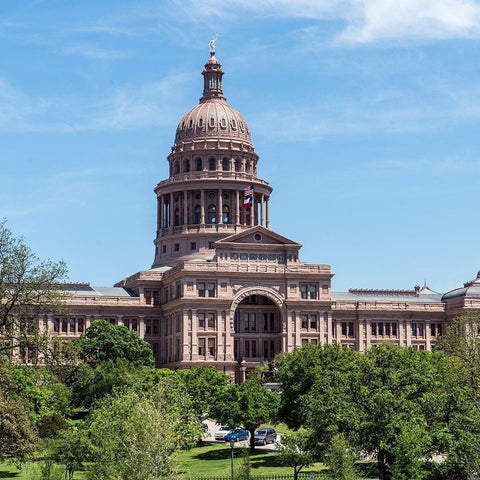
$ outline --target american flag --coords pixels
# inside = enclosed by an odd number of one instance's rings
[[[252,185],[250,186],[245,188],[244,191],[244,198],[252,196],[254,192],[254,186]]]

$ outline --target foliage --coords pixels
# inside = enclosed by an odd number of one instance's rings
[[[234,471],[233,478],[237,480],[250,480],[251,476],[251,468],[250,457],[248,449],[242,449],[241,454],[237,458],[236,464],[234,467]]]
[[[0,460],[9,459],[13,459],[23,461],[33,452],[37,438],[32,428],[23,404],[18,398],[6,397],[0,390]]]
[[[355,457],[354,453],[350,447],[343,434],[337,434],[332,439],[327,455],[327,464],[330,470],[330,477],[334,480],[358,480],[359,478],[355,469]],[[416,477],[410,477],[410,480],[413,478],[418,478]]]
[[[166,478],[173,476],[176,470],[174,455],[177,450],[193,446],[201,436],[201,426],[194,414],[189,397],[183,390],[168,383],[159,383],[154,392],[143,396],[131,390],[105,397],[98,408],[91,414],[90,435],[93,446],[93,461],[88,470],[88,478],[102,480],[116,479],[143,480]]]
[[[151,347],[149,343],[140,338],[136,332],[130,330],[122,325],[113,325],[104,320],[98,320],[93,322],[83,335],[79,338],[72,341],[77,345],[82,359],[91,366],[97,366],[102,363],[108,361],[113,361],[122,358],[136,366],[144,365],[153,367],[155,363]]]
[[[199,366],[188,370],[178,370],[174,373],[178,380],[179,385],[183,386],[191,398],[194,410],[200,419],[208,417],[210,406],[212,401],[222,389],[226,388],[229,383],[229,377],[225,374],[217,370],[214,366],[204,367]]]
[[[251,451],[255,451],[254,438],[254,432],[259,426],[275,417],[277,413],[280,400],[279,395],[264,388],[263,385],[251,379],[248,379],[240,385],[232,384],[219,391],[216,397],[212,400],[211,412],[213,417],[223,424],[232,425],[241,425],[250,432],[250,445]]]
[[[44,337],[39,336],[40,329],[37,320],[40,314],[45,314],[64,310],[64,295],[60,289],[59,283],[65,279],[67,272],[65,262],[41,261],[25,243],[22,237],[15,237],[7,227],[4,219],[0,224],[0,332],[4,340],[0,344],[0,351],[20,347],[21,359],[25,359],[28,347],[41,356],[49,344],[39,340]],[[32,361],[38,361],[38,355],[32,355]]]
[[[293,468],[294,472],[294,479],[298,479],[298,473],[305,467],[312,465],[315,461],[315,454],[312,448],[312,442],[310,433],[306,429],[300,428],[298,431],[283,435],[280,443],[278,443],[278,454],[280,463]]]

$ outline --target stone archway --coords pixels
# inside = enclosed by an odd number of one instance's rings
[[[284,351],[284,340],[286,328],[286,310],[282,299],[278,293],[269,289],[257,288],[244,289],[236,296],[231,307],[231,330],[233,334],[233,352],[234,358],[239,364],[236,380],[241,383],[244,379],[246,372],[274,359],[275,356]]]

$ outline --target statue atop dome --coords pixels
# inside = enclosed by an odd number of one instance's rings
[[[210,53],[213,54],[215,53],[215,44],[218,38],[218,34],[216,34],[214,38],[211,39],[209,43]]]

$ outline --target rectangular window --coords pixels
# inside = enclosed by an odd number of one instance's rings
[[[270,331],[274,331],[275,329],[275,317],[273,313],[270,313],[269,318],[270,327]]]
[[[301,285],[300,289],[301,293],[301,298],[303,299],[307,299],[307,285]]]
[[[153,333],[154,335],[158,335],[159,333],[159,324],[158,320],[154,320],[153,325]]]
[[[256,358],[257,356],[257,343],[256,341],[252,341],[251,344],[251,350],[252,350],[251,354],[253,358]]]
[[[417,323],[412,323],[411,326],[412,336],[417,336]]]
[[[68,320],[66,318],[62,318],[62,333],[67,333],[68,327]]]
[[[181,298],[181,283],[177,283],[176,286],[176,298]]]
[[[245,331],[249,331],[249,315],[250,314],[246,313],[244,315],[244,329]]]
[[[152,298],[151,291],[149,290],[145,290],[145,300],[146,304],[151,304],[151,296]]]
[[[54,332],[55,332],[59,333],[60,329],[60,319],[55,317],[53,321],[53,326]]]
[[[155,305],[159,305],[159,292],[157,291],[153,291],[153,304]]]
[[[418,323],[418,335],[419,337],[423,337],[424,335],[424,324],[422,323]]]
[[[348,337],[353,338],[354,336],[354,324],[353,322],[349,322],[348,325]]]
[[[302,347],[303,347],[309,343],[308,340],[309,339],[302,339]]]
[[[179,243],[175,243],[174,246],[174,251],[177,252],[179,251]]]
[[[208,297],[215,297],[215,283],[208,283]]]
[[[312,330],[316,330],[317,328],[317,319],[315,315],[311,315],[310,318],[310,327]]]
[[[312,299],[316,299],[317,297],[317,287],[314,285],[310,285],[308,288],[309,298]]]
[[[207,314],[207,322],[208,328],[214,330],[215,328],[215,315],[214,313],[211,313]]]
[[[201,282],[197,284],[197,288],[198,296],[201,297],[205,297],[205,283],[203,282]]]
[[[263,329],[264,331],[268,331],[268,313],[263,313]]]
[[[203,313],[198,313],[197,315],[198,323],[198,327],[201,328],[205,328],[205,314]]]
[[[83,318],[79,318],[77,321],[77,325],[78,333],[83,333],[84,331],[84,320]]]
[[[132,331],[137,332],[137,319],[132,319],[131,322],[131,329]]]
[[[250,356],[250,341],[246,340],[245,343],[245,357],[249,358]]]
[[[385,323],[385,334],[386,336],[390,336],[391,334],[391,328],[390,323],[386,322],[388,323]]]
[[[322,293],[324,294],[328,294],[329,288],[329,286],[327,285],[322,285]]]
[[[342,322],[341,325],[341,335],[345,337],[346,335],[347,337],[347,322]]]
[[[198,341],[198,352],[199,356],[205,356],[205,338],[199,338]]]
[[[166,252],[166,245],[163,245],[162,248],[162,253],[165,254]]]
[[[251,313],[250,316],[250,327],[251,331],[256,331],[256,315],[255,313]]]
[[[302,314],[301,317],[301,328],[304,329],[308,329],[308,315]]]
[[[379,322],[378,325],[378,334],[379,336],[383,336],[384,334],[384,324],[381,322]]]
[[[208,341],[208,352],[209,356],[215,356],[215,339],[213,338],[209,338]]]
[[[127,328],[129,328],[129,319],[123,319],[123,325]]]
[[[377,334],[377,326],[376,322],[373,322],[371,325],[371,332],[372,336],[376,336]]]
[[[396,337],[397,335],[397,323],[392,323],[392,336]]]
[[[146,335],[150,335],[151,333],[151,320],[146,320],[145,323],[145,333]]]
[[[190,245],[190,250],[196,250],[197,246],[196,242],[191,242]]]

